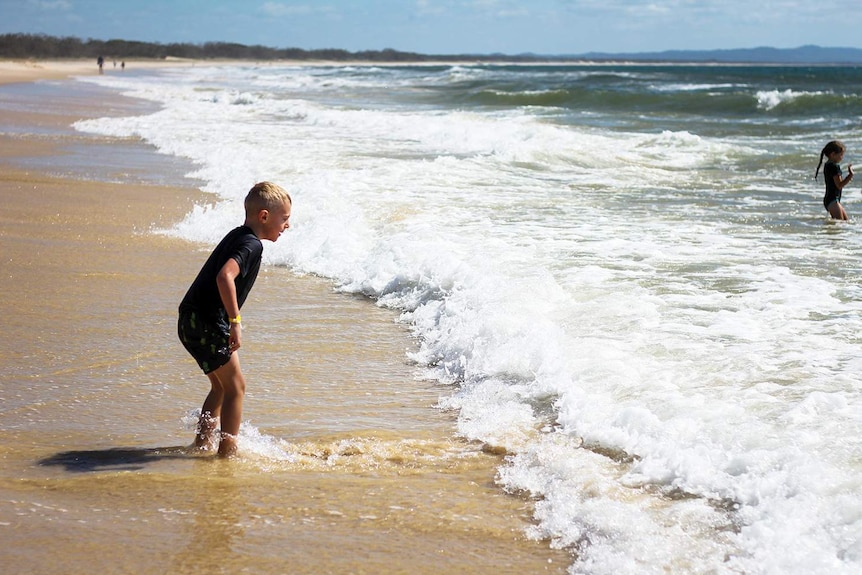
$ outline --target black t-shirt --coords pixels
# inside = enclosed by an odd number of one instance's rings
[[[835,185],[834,178],[836,175],[840,178],[842,175],[841,169],[839,165],[831,161],[827,161],[824,166],[823,172],[825,181],[825,193],[823,201],[824,206],[827,206],[834,201],[841,199],[842,191]]]
[[[218,274],[227,261],[232,258],[237,261],[241,272],[235,279],[238,306],[242,307],[255,281],[259,271],[263,249],[261,241],[256,237],[251,228],[244,225],[229,232],[216,247],[203,266],[181,302],[179,310],[193,310],[212,320],[226,323],[227,315],[221,300],[216,280]]]

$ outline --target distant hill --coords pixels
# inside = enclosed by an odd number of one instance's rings
[[[571,58],[608,61],[648,61],[712,63],[762,63],[785,64],[862,64],[862,49],[852,48],[833,48],[808,45],[790,49],[780,49],[768,47],[761,47],[746,49],[740,49],[693,51],[677,50],[657,52],[627,53],[604,53],[594,52],[575,56]]]

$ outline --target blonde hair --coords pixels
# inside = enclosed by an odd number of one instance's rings
[[[271,211],[275,211],[282,207],[285,202],[292,204],[292,200],[287,191],[272,182],[264,181],[254,185],[248,193],[244,202],[246,214],[249,215],[255,214],[264,209]]]

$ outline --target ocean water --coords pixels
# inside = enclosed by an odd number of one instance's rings
[[[254,182],[268,178],[287,187],[295,198],[290,241],[265,246],[265,264],[330,278],[345,294],[361,294],[398,311],[420,342],[410,359],[441,386],[438,408],[457,412],[457,434],[507,454],[497,478],[500,489],[536,498],[531,536],[572,552],[571,574],[718,573],[845,574],[862,572],[862,291],[859,286],[862,233],[858,224],[831,222],[822,206],[823,181],[813,179],[820,149],[830,139],[843,139],[850,164],[862,151],[862,68],[635,65],[512,66],[199,66],[81,78],[159,105],[145,114],[80,121],[74,127],[84,132],[143,139],[163,153],[190,160],[213,201],[192,211],[178,227],[162,232],[213,244],[242,217],[242,197]],[[845,188],[844,204],[851,216],[862,217],[859,186]]]

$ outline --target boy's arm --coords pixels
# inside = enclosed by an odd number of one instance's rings
[[[240,313],[237,297],[235,279],[240,273],[239,265],[235,259],[229,258],[219,272],[216,279],[219,293],[224,307],[229,318],[234,318],[240,315]],[[230,335],[228,344],[230,351],[235,351],[241,347],[241,324],[230,322]]]

